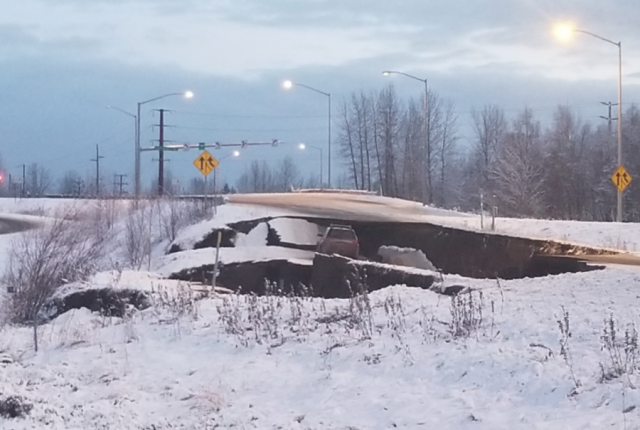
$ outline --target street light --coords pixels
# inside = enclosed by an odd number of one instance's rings
[[[427,159],[428,167],[429,169],[431,164],[429,147],[430,143],[430,124],[428,106],[428,81],[406,73],[398,71],[391,71],[387,70],[382,72],[383,76],[388,76],[392,74],[398,74],[424,83],[424,95],[423,108],[424,116],[425,138],[425,149],[427,152]],[[422,182],[423,186],[423,204],[427,203],[427,202],[424,178]],[[426,175],[429,182],[428,186],[431,191],[431,175]],[[421,165],[424,168],[423,162]]]
[[[172,96],[182,96],[188,99],[193,98],[194,94],[192,91],[186,91],[184,92],[178,92],[165,94],[142,102],[137,102],[137,115],[136,138],[135,163],[135,196],[137,200],[140,195],[141,170],[140,167],[141,162],[140,131],[140,113],[141,105],[155,101],[164,98]]]
[[[317,150],[320,152],[320,181],[321,189],[323,186],[323,151],[321,147],[319,147],[311,145],[306,145],[305,143],[301,143],[300,142],[299,147],[301,150],[305,150],[307,147],[310,148]]]
[[[134,118],[134,143],[135,147],[134,152],[138,153],[137,152],[137,139],[138,135],[137,131],[138,129],[138,125],[137,116],[129,112],[118,107],[112,106],[106,106],[107,109],[111,109],[116,110],[124,114]]]
[[[558,25],[555,30],[557,36],[564,40],[569,40],[574,33],[582,33],[598,39],[618,47],[618,101],[617,105],[618,109],[617,127],[617,145],[618,167],[622,167],[622,53],[621,42],[616,42],[585,30],[576,29],[569,25]],[[618,188],[617,201],[617,221],[622,222],[622,208],[623,202],[622,197],[622,193]]]
[[[230,157],[238,157],[241,155],[240,151],[236,150],[231,153],[219,158],[216,160],[221,161]],[[213,186],[214,190],[213,191],[215,195],[217,192],[217,176],[219,169],[220,168],[216,168],[213,173],[214,175],[214,182]]]
[[[287,80],[282,83],[284,89],[290,89],[294,86],[302,87],[323,95],[328,98],[328,187],[331,188],[331,94],[306,85],[301,83],[297,83]]]

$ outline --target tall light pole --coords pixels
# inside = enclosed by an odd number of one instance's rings
[[[617,145],[618,167],[622,167],[622,54],[621,41],[616,42],[588,31],[577,29],[567,25],[564,25],[556,27],[556,34],[563,39],[569,39],[573,33],[580,33],[588,35],[618,47],[618,100],[617,105],[618,111],[617,126]],[[622,193],[618,188],[617,201],[617,221],[622,222],[623,201],[622,197]]]
[[[328,187],[331,188],[331,94],[306,85],[300,83],[296,83],[289,80],[283,81],[283,87],[288,90],[294,86],[299,86],[310,90],[323,95],[328,98],[328,180]]]
[[[241,155],[240,151],[236,150],[229,154],[228,154],[222,157],[216,159],[220,162],[225,159],[231,157],[238,157]],[[213,193],[216,194],[217,192],[217,173],[218,175],[219,168],[215,168],[213,172],[214,176]]]
[[[303,150],[307,148],[311,148],[319,151],[320,153],[320,183],[322,189],[323,187],[323,152],[322,148],[315,146],[311,145],[307,145],[304,143],[299,143],[299,148]]]
[[[140,196],[141,184],[141,170],[140,166],[141,162],[140,129],[140,111],[142,105],[148,103],[164,98],[172,96],[182,96],[186,98],[191,98],[195,95],[190,91],[186,91],[184,92],[180,92],[170,93],[137,103],[137,114],[136,137],[135,164],[135,197],[137,200]]]
[[[385,76],[388,76],[392,74],[398,74],[424,83],[423,111],[424,115],[425,139],[425,151],[427,151],[427,169],[430,169],[431,165],[430,152],[430,125],[428,105],[428,80],[419,78],[417,77],[403,72],[386,70],[381,73]],[[429,203],[427,201],[425,182],[423,177],[422,184],[423,204]],[[431,174],[426,175],[428,182],[429,180],[428,187],[431,192]],[[424,169],[424,163],[421,163],[421,164]]]
[[[134,152],[136,155],[136,162],[137,160],[137,156],[138,150],[137,152],[138,144],[138,116],[135,115],[129,112],[118,107],[112,106],[106,106],[107,109],[113,109],[118,111],[124,114],[134,118],[134,146],[135,144]]]

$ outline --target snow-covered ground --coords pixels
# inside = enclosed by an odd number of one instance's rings
[[[311,264],[315,252],[278,247],[256,246],[244,246],[233,248],[220,248],[219,259],[222,263],[230,264],[231,263],[274,260],[303,260]],[[214,248],[204,248],[200,249],[184,251],[184,252],[170,254],[155,259],[152,265],[152,269],[163,276],[167,276],[185,269],[211,264],[215,261],[216,251]]]
[[[640,428],[640,394],[637,364],[640,357],[634,332],[640,318],[635,305],[640,301],[640,272],[635,266],[598,271],[500,282],[447,276],[445,282],[475,288],[473,304],[464,299],[453,300],[430,291],[394,286],[354,300],[302,299],[216,295],[197,301],[156,298],[152,307],[120,318],[109,318],[83,310],[71,311],[40,327],[40,352],[34,353],[31,329],[6,325],[0,331],[0,401],[10,395],[22,395],[34,408],[24,419],[0,419],[1,429],[277,429],[487,429],[567,429]],[[207,249],[164,255],[170,241],[160,235],[157,221],[153,223],[151,272],[109,271],[68,288],[72,289],[110,286],[145,290],[180,289],[183,283],[163,280],[162,276],[186,266],[212,263],[215,251]],[[632,224],[580,223],[498,219],[498,231],[612,247],[623,237],[628,250],[637,241]],[[294,214],[240,205],[223,205],[213,220],[182,229],[177,238],[193,244],[214,228],[242,220]],[[264,246],[266,229],[264,225],[241,238],[243,247],[225,249],[222,258],[227,262],[266,258],[310,258],[305,252]],[[296,243],[303,243],[314,230],[279,219],[272,227]],[[474,217],[451,216],[437,221],[474,229]],[[617,341],[607,349],[605,320],[614,317]],[[0,257],[7,253],[11,236],[0,236]]]
[[[460,280],[483,290],[481,324],[466,337],[453,337],[450,300],[434,293],[397,286],[371,294],[368,303],[361,301],[360,311],[347,300],[300,300],[225,296],[203,300],[181,317],[162,303],[125,319],[100,317],[85,310],[72,311],[41,328],[41,352],[32,353],[29,329],[5,328],[0,334],[0,349],[8,352],[16,362],[0,366],[2,396],[22,395],[35,405],[27,419],[0,420],[2,429],[158,429],[393,429],[591,429],[639,427],[640,421],[636,407],[640,402],[637,375],[627,375],[600,383],[602,365],[608,372],[612,361],[601,345],[603,320],[612,314],[622,330],[639,318],[631,303],[637,302],[638,274],[608,270],[599,272],[503,282],[500,288],[492,281]],[[559,321],[563,319],[563,306],[569,317],[571,336],[565,345],[567,360],[561,355]]]

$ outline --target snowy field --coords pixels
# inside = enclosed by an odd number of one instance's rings
[[[18,394],[34,406],[26,418],[0,418],[0,428],[15,430],[38,429],[297,429],[303,430],[434,429],[640,429],[639,354],[635,326],[640,323],[640,271],[634,267],[607,268],[601,271],[499,282],[448,276],[444,282],[467,285],[476,291],[456,300],[427,291],[396,286],[351,300],[303,299],[214,295],[197,301],[188,284],[161,279],[174,269],[211,260],[211,248],[164,256],[171,241],[162,234],[160,224],[154,220],[149,238],[154,252],[145,270],[110,270],[67,288],[138,288],[145,291],[174,290],[173,297],[156,295],[149,309],[129,312],[124,318],[106,317],[84,310],[70,311],[39,328],[40,350],[34,353],[31,329],[5,325],[0,330],[0,399]],[[599,246],[633,249],[640,241],[631,224],[580,223],[498,219],[498,232],[554,238]],[[191,245],[212,229],[242,220],[287,215],[287,211],[272,211],[245,205],[223,205],[214,219],[180,229],[176,241]],[[238,247],[224,250],[226,262],[273,257],[309,259],[305,251],[264,247],[266,228],[260,225],[243,237]],[[293,243],[310,242],[314,230],[302,223],[280,219],[272,225]],[[36,207],[0,200],[0,212],[47,215]],[[476,229],[473,216],[439,218],[438,222]],[[0,258],[8,253],[14,235],[0,236]],[[113,227],[117,242],[123,242],[123,221]],[[122,262],[122,250],[114,246],[109,261]],[[52,200],[48,210],[62,203]]]
[[[639,317],[630,303],[638,302],[638,274],[608,270],[594,273],[505,282],[498,288],[493,281],[463,281],[483,290],[482,318],[467,335],[454,336],[450,300],[427,291],[395,287],[369,295],[369,302],[351,303],[347,300],[320,300],[252,299],[230,296],[200,300],[182,316],[162,303],[124,319],[100,317],[85,310],[72,311],[41,328],[41,352],[32,353],[29,329],[4,329],[0,334],[0,348],[16,361],[0,366],[3,395],[22,395],[35,404],[27,419],[0,421],[3,429],[49,428],[54,429],[394,429],[595,429],[640,427],[638,377],[632,373],[601,382],[601,364],[608,373],[614,367],[607,350],[601,348],[602,321],[612,313],[622,330]],[[571,336],[565,346],[567,359],[560,353],[562,336],[557,321],[563,319],[563,305],[569,316]]]

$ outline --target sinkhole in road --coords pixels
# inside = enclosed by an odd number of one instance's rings
[[[598,270],[604,267],[582,261],[579,256],[596,255],[613,255],[617,253],[612,251],[547,240],[539,240],[515,237],[492,233],[463,230],[424,223],[363,221],[300,216],[286,218],[302,219],[318,225],[321,229],[331,224],[344,224],[351,225],[358,235],[362,257],[372,260],[378,260],[378,249],[384,245],[420,249],[434,265],[445,274],[455,274],[472,278],[489,278],[512,279],[531,277],[539,277],[564,273]],[[267,245],[290,247],[313,250],[315,246],[290,244],[281,241],[277,234],[270,230]],[[269,221],[264,218],[259,220],[239,222],[228,226],[234,230],[246,232],[259,223]]]
[[[361,259],[355,260],[337,256],[328,256],[316,253],[311,260],[276,257],[268,259],[225,262],[220,266],[216,284],[236,292],[262,295],[274,291],[284,294],[298,294],[302,292],[327,298],[350,297],[353,285],[365,285],[369,291],[399,284],[420,288],[427,288],[443,294],[456,294],[458,285],[444,285],[433,272],[392,265],[380,265],[378,252],[381,246],[394,246],[422,251],[433,265],[444,274],[455,274],[470,278],[498,279],[512,279],[597,270],[604,268],[583,261],[584,256],[600,256],[617,254],[611,251],[545,240],[537,240],[487,233],[462,230],[423,223],[357,221],[299,216],[263,218],[232,223],[220,230],[211,231],[193,248],[214,248],[218,232],[222,233],[221,247],[243,247],[241,243],[254,234],[259,237],[260,246],[292,248],[315,251],[315,236],[331,224],[350,224],[359,237]],[[214,267],[212,263],[187,268],[171,274],[169,278],[210,284]],[[305,238],[306,243],[291,243],[286,240]],[[276,286],[276,290],[267,290],[267,285]],[[182,252],[177,247],[169,252]]]

